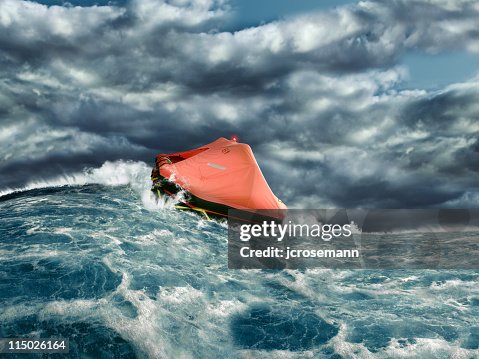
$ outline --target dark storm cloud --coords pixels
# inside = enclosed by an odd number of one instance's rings
[[[140,159],[148,161],[159,151],[176,151],[201,145],[217,138],[235,133],[251,144],[272,187],[286,202],[299,206],[415,207],[447,205],[473,205],[477,192],[477,157],[478,79],[450,86],[438,92],[397,91],[396,87],[406,75],[395,63],[408,50],[434,52],[458,50],[479,52],[479,6],[473,1],[392,1],[363,2],[331,11],[298,16],[231,33],[221,30],[230,16],[228,2],[210,0],[182,1],[139,0],[128,2],[125,6],[73,7],[46,6],[31,2],[7,0],[0,3],[0,187],[22,185],[38,176],[47,177],[116,159]]]

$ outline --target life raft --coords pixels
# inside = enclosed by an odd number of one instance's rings
[[[224,138],[220,138],[213,142],[192,150],[167,154],[157,154],[155,161],[155,166],[152,171],[151,178],[153,182],[152,190],[159,195],[167,195],[179,198],[178,208],[195,210],[202,213],[207,217],[227,217],[229,209],[235,209],[243,211],[268,210],[278,210],[278,213],[287,208],[285,204],[273,194],[260,169],[249,145]],[[279,214],[272,216],[279,218],[283,216]]]

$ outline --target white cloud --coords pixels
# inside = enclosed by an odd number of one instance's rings
[[[224,1],[218,0],[185,0],[179,1],[151,0],[134,0],[131,5],[131,9],[139,21],[139,25],[144,32],[147,29],[151,30],[160,26],[187,27],[197,27],[213,20],[219,20],[225,17],[228,12],[228,7]]]
[[[122,15],[125,11],[124,9],[110,6],[76,7],[48,6],[33,2],[28,1],[8,0],[3,0],[0,4],[0,24],[2,31],[6,32],[18,39],[33,41],[49,41],[48,36],[73,39],[88,34],[93,34],[97,28],[103,25],[108,21],[115,19]]]

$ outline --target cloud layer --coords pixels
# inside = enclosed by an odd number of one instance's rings
[[[366,1],[328,11],[293,17],[234,32],[225,31],[231,14],[229,4],[223,0],[130,1],[126,6],[74,7],[47,6],[27,1],[4,0],[0,4],[0,188],[18,186],[38,177],[44,178],[117,159],[150,160],[157,152],[187,149],[236,132],[252,146],[263,170],[274,191],[290,205],[308,207],[390,207],[477,206],[479,159],[479,77],[432,92],[421,90],[399,90],[407,72],[397,61],[409,51],[433,53],[452,51],[479,52],[479,6],[476,1]]]

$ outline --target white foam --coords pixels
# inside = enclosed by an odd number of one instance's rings
[[[74,301],[64,300],[60,300],[48,302],[45,304],[41,311],[38,312],[40,319],[48,319],[53,316],[60,316],[63,320],[66,318],[71,317],[75,318],[76,317],[84,319],[88,317],[94,317],[96,311],[101,305],[105,305],[108,299],[102,298],[97,300],[93,299],[75,299]]]
[[[389,358],[393,357],[398,358],[406,358],[415,357],[428,359],[443,358],[466,359],[475,357],[477,354],[477,350],[470,350],[458,347],[456,343],[450,343],[443,339],[431,338],[415,338],[416,343],[405,347],[399,347],[397,340],[392,340],[390,344],[379,357],[382,358]]]
[[[65,258],[71,255],[71,252],[65,250],[53,249],[49,249],[47,245],[41,244],[30,244],[21,247],[21,253],[18,253],[18,249],[12,250],[0,250],[0,260],[8,260],[14,258],[17,260],[21,260],[30,261],[35,268],[39,259],[56,257],[61,258]]]
[[[331,343],[333,346],[336,353],[347,358],[347,357],[351,357],[351,353],[354,353],[354,358],[358,358],[365,359],[373,358],[376,356],[368,350],[362,343],[352,343],[347,341],[348,327],[346,323],[341,323],[340,327],[337,335],[331,339]]]
[[[31,228],[26,231],[27,236],[28,235],[31,235],[35,233],[41,233],[44,231],[40,230],[40,226],[35,226]]]
[[[211,316],[228,318],[234,313],[243,311],[247,309],[247,305],[236,299],[232,300],[222,300],[218,302],[209,303],[206,308],[206,309]]]
[[[185,349],[180,348],[168,338],[167,329],[170,313],[162,307],[159,302],[150,298],[141,290],[130,290],[130,275],[125,271],[121,271],[122,275],[122,281],[115,291],[116,294],[120,294],[136,308],[137,312],[137,317],[133,318],[128,318],[123,315],[108,302],[110,305],[98,308],[97,312],[102,318],[106,325],[110,327],[135,346],[138,350],[147,354],[147,357],[155,358],[174,357],[190,357]],[[111,262],[108,267],[112,267]]]
[[[467,281],[459,279],[450,279],[452,280],[440,281],[435,281],[431,283],[430,288],[430,289],[435,290],[440,290],[453,288],[466,289],[476,289],[477,287],[477,281],[475,280]]]
[[[25,191],[35,189],[68,186],[73,186],[91,184],[100,184],[114,186],[125,185],[134,183],[138,185],[143,181],[144,177],[148,183],[149,177],[149,168],[144,162],[120,161],[111,162],[107,160],[100,168],[85,168],[82,172],[70,174],[64,174],[55,178],[46,180],[41,179],[27,183],[24,187],[16,188],[7,188],[0,192],[0,196],[4,196],[12,193]]]
[[[67,227],[56,227],[58,228],[54,228],[53,231],[54,234],[68,234],[74,229]]]
[[[184,194],[178,194],[176,200],[168,197],[163,197],[159,198],[151,192],[151,184],[150,175],[151,167],[145,163],[140,161],[136,162],[119,160],[120,161],[106,161],[100,168],[87,168],[80,172],[71,174],[64,174],[55,178],[46,180],[42,179],[29,182],[25,186],[17,188],[6,188],[0,191],[0,197],[14,193],[37,189],[70,186],[79,186],[91,184],[99,184],[109,186],[122,186],[129,185],[140,197],[144,207],[149,210],[168,209],[173,208],[178,199],[181,199]]]
[[[160,292],[160,300],[163,302],[175,303],[194,302],[198,300],[204,296],[204,293],[190,286],[183,287],[167,287],[163,288]]]

